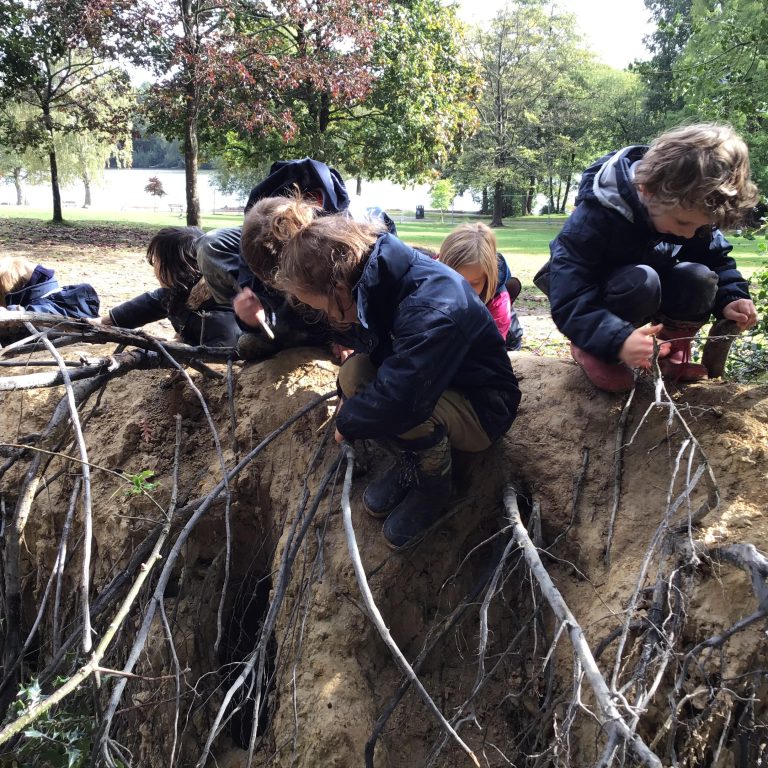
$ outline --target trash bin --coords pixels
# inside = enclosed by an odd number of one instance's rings
[[[417,220],[420,219],[424,219],[425,217],[425,210],[423,205],[417,205],[415,211],[415,217]]]

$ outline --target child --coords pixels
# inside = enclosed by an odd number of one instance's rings
[[[167,227],[160,230],[150,241],[146,254],[147,262],[153,266],[156,277],[161,287],[147,292],[115,307],[100,321],[105,325],[135,328],[167,317],[184,342],[193,346],[234,347],[241,332],[231,306],[219,303],[202,288],[200,271],[197,263],[195,245],[204,232],[196,227]]]
[[[474,452],[485,450],[510,428],[521,396],[504,345],[490,315],[471,287],[453,270],[411,248],[374,224],[357,222],[343,215],[314,217],[309,205],[296,199],[273,213],[272,232],[280,235],[283,245],[274,279],[277,286],[301,302],[325,314],[335,324],[363,327],[369,335],[367,353],[350,356],[340,369],[339,383],[344,399],[337,417],[336,441],[374,438],[397,452],[399,460],[365,490],[363,501],[370,515],[386,519],[383,530],[387,543],[395,549],[407,545],[445,515],[451,491],[451,447]],[[267,200],[254,206],[253,215],[271,202]]]
[[[60,287],[53,271],[22,257],[0,256],[0,309],[19,310],[87,319],[97,317],[99,309],[99,299],[92,285],[84,283]]]
[[[507,284],[514,279],[519,287],[519,281],[513,278],[505,259],[497,252],[496,239],[492,230],[485,224],[479,222],[460,225],[446,237],[441,246],[438,260],[457,271],[472,287],[486,305],[506,345],[508,350],[519,350],[522,345],[522,328],[512,305],[512,301]]]
[[[721,374],[729,345],[712,340],[706,344],[702,364],[690,363],[690,340],[712,315],[742,331],[756,324],[756,312],[745,281],[729,254],[731,247],[717,227],[734,225],[756,204],[756,186],[751,182],[747,147],[729,126],[711,124],[681,126],[658,137],[650,146],[631,146],[601,158],[583,173],[574,211],[551,245],[551,258],[533,280],[550,298],[552,315],[558,328],[570,339],[572,355],[597,388],[617,392],[630,390],[634,384],[633,368],[649,369],[654,348],[654,336],[670,343],[660,346],[659,362],[663,375],[682,381],[691,381]]]

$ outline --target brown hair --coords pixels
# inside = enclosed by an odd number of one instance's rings
[[[462,224],[445,238],[440,249],[439,260],[448,266],[457,271],[462,267],[472,265],[481,265],[486,278],[486,283],[480,298],[486,304],[492,299],[498,286],[498,272],[497,247],[495,235],[489,227],[481,222]]]
[[[35,264],[24,257],[5,256],[0,258],[0,306],[5,306],[7,295],[21,288],[28,281],[35,269]]]
[[[636,167],[635,184],[641,185],[657,206],[693,209],[707,213],[716,225],[724,227],[735,226],[754,206],[758,199],[757,188],[750,178],[748,147],[730,126],[712,123],[702,123],[681,126],[664,133],[652,142],[648,151]]]
[[[357,282],[379,235],[384,231],[384,223],[370,222],[357,222],[344,213],[329,215],[316,218],[304,225],[305,217],[299,207],[285,209],[276,218],[274,226],[284,232],[292,231],[292,236],[285,241],[275,280],[277,287],[290,294],[297,290],[335,298],[337,286],[344,285],[351,291]]]
[[[188,226],[173,226],[160,229],[149,242],[146,254],[146,261],[153,267],[161,285],[169,290],[169,312],[177,311],[185,305],[192,289],[201,278],[201,274],[196,257],[195,243],[204,234],[200,228]]]
[[[274,197],[261,199],[246,214],[242,231],[240,248],[242,257],[255,276],[266,285],[274,286],[284,244],[288,240],[300,229],[313,221],[320,207],[296,192],[292,197]]]

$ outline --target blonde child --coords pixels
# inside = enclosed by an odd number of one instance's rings
[[[495,235],[487,225],[479,222],[462,224],[447,236],[441,246],[438,259],[459,273],[471,286],[488,309],[508,349],[519,350],[522,342],[522,328],[512,305],[513,300],[508,289],[509,284],[515,286],[515,298],[519,292],[519,280],[513,278],[505,259],[498,253]]]

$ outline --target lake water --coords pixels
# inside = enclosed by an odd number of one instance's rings
[[[158,211],[167,211],[169,205],[185,205],[184,171],[159,169],[108,169],[100,183],[92,185],[92,210],[115,211],[145,209],[151,210],[156,206]],[[385,181],[363,182],[361,197],[355,197],[355,179],[348,179],[348,191],[354,205],[365,206],[379,206],[385,209],[414,210],[417,205],[430,206],[429,184],[404,187]],[[227,207],[243,206],[245,199],[236,195],[225,195],[211,186],[211,172],[199,171],[199,196],[203,214]],[[24,185],[25,203],[34,208],[50,208],[52,204],[50,185]],[[61,188],[61,198],[65,207],[79,207],[83,205],[84,193],[82,182]],[[15,189],[12,184],[0,184],[0,205],[16,205]],[[144,189],[152,176],[159,178],[166,195],[159,199],[148,194]],[[475,211],[479,206],[468,195],[456,198],[454,205],[455,210]],[[260,179],[253,179],[255,185]]]

